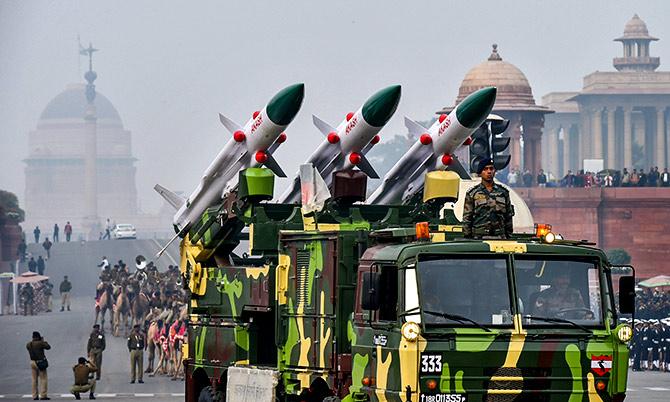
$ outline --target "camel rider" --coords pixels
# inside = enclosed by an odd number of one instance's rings
[[[97,368],[96,375],[96,379],[100,380],[101,375],[102,353],[105,350],[106,344],[104,333],[101,330],[99,324],[95,324],[89,338],[87,346],[87,350],[90,360],[94,363]]]

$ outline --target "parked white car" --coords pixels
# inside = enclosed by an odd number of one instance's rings
[[[114,239],[136,239],[136,231],[135,227],[131,224],[116,224],[112,230],[112,234],[111,234]]]

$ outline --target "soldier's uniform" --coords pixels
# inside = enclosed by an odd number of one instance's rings
[[[462,223],[464,236],[468,238],[480,238],[484,236],[499,236],[505,238],[511,237],[513,230],[512,219],[514,212],[510,199],[508,190],[495,182],[490,192],[482,182],[468,191],[465,198]]]
[[[137,377],[139,383],[143,383],[143,353],[145,345],[145,336],[139,330],[139,325],[136,325],[128,338],[127,346],[130,353],[131,373],[131,383],[134,383]]]
[[[90,335],[87,345],[87,351],[90,359],[95,365],[96,369],[96,379],[100,380],[101,375],[102,353],[106,347],[106,342],[104,334],[100,330],[100,326],[97,324],[93,327],[94,329]]]

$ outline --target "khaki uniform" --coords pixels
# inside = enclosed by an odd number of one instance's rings
[[[490,191],[481,183],[467,191],[465,198],[462,223],[464,236],[468,238],[480,238],[484,236],[496,236],[507,238],[511,236],[513,232],[512,218],[514,214],[513,207],[511,203],[508,190],[502,186],[495,183]]]
[[[31,364],[30,362],[32,377],[32,394],[33,398],[46,398],[48,390],[48,383],[47,370],[39,370],[36,364],[37,361],[46,359],[44,352],[44,350],[48,350],[52,347],[45,341],[41,340],[32,340],[34,341],[28,342],[26,346],[30,356]]]
[[[96,379],[100,380],[101,376],[102,354],[106,347],[106,343],[104,334],[100,331],[94,330],[90,335],[87,345],[87,351],[90,359],[95,365],[96,369]]]
[[[131,334],[128,339],[127,345],[130,352],[131,374],[131,382],[136,380],[142,381],[143,377],[143,353],[145,345],[145,338],[143,334],[134,330]]]
[[[92,378],[89,378],[90,373],[98,372],[96,366],[91,361],[87,364],[78,364],[73,367],[74,376],[75,382],[71,389],[71,393],[75,394],[83,392],[89,392],[91,395],[95,392],[96,380]]]

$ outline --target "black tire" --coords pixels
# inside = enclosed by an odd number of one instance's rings
[[[202,389],[200,393],[198,398],[198,402],[222,402],[226,400],[222,392],[213,390],[215,389],[211,385]]]

